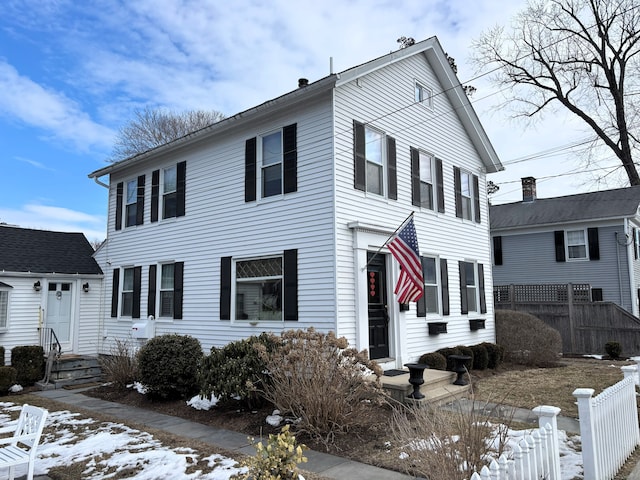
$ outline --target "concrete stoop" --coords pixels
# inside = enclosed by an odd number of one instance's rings
[[[97,357],[87,356],[72,354],[63,354],[60,358],[54,361],[48,383],[41,382],[36,382],[36,386],[42,390],[52,390],[70,386],[99,382],[103,382],[102,370]]]
[[[447,371],[425,369],[423,377],[425,382],[420,386],[420,391],[426,398],[416,400],[407,396],[413,392],[413,387],[409,382],[409,374],[408,370],[404,374],[392,376],[381,376],[380,379],[384,390],[395,400],[402,403],[415,405],[426,404],[435,406],[451,402],[468,396],[471,390],[471,385],[462,386],[452,385],[456,378],[456,373]]]

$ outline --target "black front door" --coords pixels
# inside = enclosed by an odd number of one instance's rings
[[[368,251],[367,285],[369,336],[369,353],[371,359],[377,359],[389,357],[389,320],[387,304],[386,275],[385,255],[380,253],[376,254]]]

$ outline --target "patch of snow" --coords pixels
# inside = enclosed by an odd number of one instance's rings
[[[280,410],[274,410],[272,414],[266,417],[266,422],[270,425],[274,427],[279,427],[284,419],[280,414]]]
[[[603,355],[593,354],[589,354],[587,355],[583,355],[584,358],[592,358],[601,360],[603,359]]]
[[[127,388],[131,388],[135,390],[139,393],[144,395],[148,393],[148,388],[139,382],[138,383],[137,381],[132,384],[127,385]]]
[[[192,398],[186,402],[188,406],[190,406],[195,409],[200,410],[205,410],[207,411],[218,404],[219,399],[212,394],[208,399],[200,395],[197,395]]]
[[[17,383],[9,388],[9,391],[12,393],[17,393],[23,390],[23,387]]]

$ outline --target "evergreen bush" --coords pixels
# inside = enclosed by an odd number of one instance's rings
[[[487,368],[491,369],[495,369],[502,363],[504,354],[504,348],[494,343],[488,342],[484,342],[479,345],[484,346],[487,351],[488,355],[488,363]]]
[[[44,379],[45,369],[44,349],[40,346],[16,346],[11,351],[11,365],[16,371],[17,375],[16,382],[23,386],[30,386],[39,380]]]
[[[453,371],[455,366],[455,362],[449,358],[452,355],[460,355],[461,353],[459,349],[455,347],[448,347],[440,349],[436,351],[445,357],[446,361],[446,371]]]
[[[475,368],[474,365],[474,355],[473,351],[471,347],[462,345],[459,345],[455,347],[460,353],[460,355],[462,355],[470,357],[470,360],[464,361],[464,365],[468,371],[470,371]]]
[[[605,344],[605,351],[608,356],[612,359],[619,359],[622,353],[622,347],[620,343],[616,341],[610,341]]]
[[[440,353],[436,352],[430,352],[422,355],[419,360],[419,363],[425,364],[429,366],[429,368],[437,370],[446,370],[447,359]]]
[[[473,368],[477,370],[484,370],[487,368],[489,361],[489,355],[486,347],[482,344],[478,344],[470,347],[473,352]]]
[[[190,336],[174,334],[167,334],[152,338],[140,348],[137,358],[138,362],[138,379],[148,390],[148,394],[151,398],[164,399],[187,398],[199,392],[198,373],[203,357],[203,353],[200,342],[196,339]]]
[[[11,387],[16,384],[17,374],[16,369],[12,367],[6,366],[0,366],[0,395],[6,395]]]
[[[2,346],[0,346],[0,366],[5,366],[5,348]]]

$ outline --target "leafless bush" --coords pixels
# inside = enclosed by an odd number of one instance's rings
[[[282,347],[276,352],[271,354],[263,353],[272,380],[269,385],[265,385],[264,396],[282,412],[300,420],[296,425],[298,431],[305,432],[329,444],[337,434],[346,433],[366,415],[371,405],[381,400],[383,396],[379,380],[382,371],[378,365],[368,360],[367,352],[349,349],[345,338],[338,338],[331,332],[327,334],[317,332],[312,327],[306,331],[287,331],[282,334]]]
[[[393,441],[399,455],[406,456],[411,474],[428,479],[459,480],[469,479],[474,471],[480,471],[483,466],[488,464],[491,452],[496,457],[501,454],[505,446],[507,433],[511,419],[507,418],[505,423],[493,424],[490,419],[494,414],[493,409],[489,410],[486,406],[470,400],[468,409],[460,407],[450,410],[424,406],[415,406],[394,410],[392,422]]]
[[[540,319],[527,313],[507,310],[497,310],[495,314],[496,328],[496,343],[505,349],[505,361],[532,366],[552,366],[556,364],[562,352],[562,339],[560,333],[555,329],[547,325]]]
[[[129,340],[116,339],[108,354],[100,356],[100,363],[103,373],[108,381],[112,383],[116,388],[124,390],[129,385],[135,381],[137,376],[137,360],[134,347]]]

